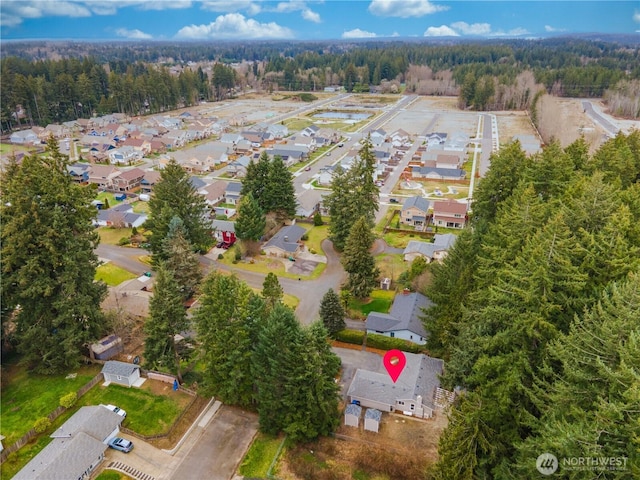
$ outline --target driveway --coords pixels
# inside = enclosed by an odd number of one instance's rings
[[[179,480],[230,480],[258,430],[258,419],[256,415],[237,408],[224,405],[219,410],[214,418],[201,433],[200,437],[185,454],[181,462],[169,478]]]

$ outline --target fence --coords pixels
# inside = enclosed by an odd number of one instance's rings
[[[0,454],[0,463],[4,462],[10,454],[16,452],[32,439],[39,434],[33,429],[31,429],[13,444],[5,448]],[[91,380],[76,392],[78,399],[96,384],[103,380],[103,374],[100,372]],[[59,416],[67,410],[65,407],[59,406],[46,417],[52,422],[55,421]]]
[[[131,435],[145,441],[155,440],[169,436],[197,400],[197,395],[196,397],[194,393],[192,400],[176,419],[171,426],[167,432],[160,434],[153,435],[149,436],[142,435],[129,429],[125,427],[120,427],[120,430],[124,433]],[[189,394],[189,390],[180,388]]]

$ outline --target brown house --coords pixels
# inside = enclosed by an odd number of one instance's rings
[[[122,192],[127,192],[132,191],[138,189],[141,185],[141,180],[145,177],[145,173],[142,169],[138,168],[133,168],[133,169],[121,172],[120,175],[116,176],[113,181],[114,185],[114,190]]]
[[[448,200],[438,201],[434,203],[433,212],[433,224],[436,226],[450,228],[456,228],[461,229],[465,227],[467,214],[467,207],[466,203],[460,203],[449,198]]]

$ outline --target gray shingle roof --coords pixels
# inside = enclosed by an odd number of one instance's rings
[[[433,408],[434,404],[435,389],[440,385],[439,377],[442,373],[444,364],[443,360],[429,357],[425,355],[405,352],[406,366],[395,384],[387,373],[379,373],[366,370],[358,369],[350,386],[347,395],[351,397],[356,397],[368,399],[392,406],[399,400],[415,399],[418,395],[422,396],[422,403],[427,406]]]
[[[432,259],[435,253],[436,252],[449,250],[456,240],[458,236],[451,234],[435,234],[433,243],[414,240],[409,241],[408,246],[404,249],[403,254],[419,253],[428,258]]]
[[[307,230],[297,225],[291,225],[281,228],[264,246],[264,248],[273,247],[279,248],[287,252],[292,253],[296,251],[298,247],[298,242]]]
[[[443,178],[457,179],[466,177],[466,172],[464,170],[451,168],[423,167],[414,166],[412,171],[419,173],[421,175],[426,175],[434,173]]]
[[[348,415],[353,415],[359,418],[361,416],[362,408],[361,406],[354,404],[348,404],[345,410],[345,414]]]
[[[365,419],[371,419],[375,420],[379,422],[381,421],[382,413],[382,412],[376,409],[370,408],[366,411],[365,415]]]
[[[231,221],[225,220],[213,220],[211,223],[212,228],[213,228],[218,231],[225,232],[231,232],[235,233],[235,223]]]
[[[430,202],[422,197],[418,196],[414,196],[409,198],[404,202],[402,210],[404,211],[410,208],[415,207],[425,212],[429,211],[430,206]]]
[[[239,182],[229,182],[227,186],[226,191],[228,193],[235,193],[239,194],[241,192],[242,188],[242,184]]]
[[[390,313],[386,314],[378,312],[370,312],[365,323],[367,329],[385,332],[406,330],[425,338],[427,334],[421,321],[422,309],[431,305],[430,299],[419,293],[409,293],[396,295]]]
[[[121,376],[128,376],[132,374],[136,369],[139,369],[139,366],[129,363],[117,361],[107,361],[102,369],[102,374],[109,374]]]

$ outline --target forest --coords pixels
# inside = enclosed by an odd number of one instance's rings
[[[347,92],[369,92],[373,86],[382,91],[413,93],[424,95],[459,95],[460,107],[480,110],[529,108],[540,88],[553,95],[573,97],[606,97],[615,103],[616,112],[635,118],[639,115],[635,87],[628,87],[640,78],[640,49],[637,45],[591,40],[559,38],[543,40],[496,40],[472,43],[374,42],[291,43],[263,42],[206,44],[126,43],[112,45],[84,43],[11,43],[3,46],[3,56],[0,66],[2,131],[7,131],[29,125],[40,125],[117,112],[135,115],[159,113],[208,101],[220,101],[247,89],[268,92],[280,90],[301,91],[321,91],[327,86],[341,85]]]
[[[444,262],[432,265],[433,280],[426,293],[436,305],[427,311],[423,323],[430,334],[427,345],[431,353],[446,360],[445,387],[461,391],[439,445],[440,458],[433,475],[439,479],[504,478],[540,478],[535,466],[537,456],[548,451],[558,458],[619,458],[625,468],[582,472],[560,467],[554,478],[637,478],[640,474],[640,395],[640,141],[640,131],[627,136],[620,134],[604,144],[591,156],[583,139],[563,149],[555,142],[535,156],[525,156],[517,142],[504,147],[492,157],[491,168],[478,187],[472,207],[472,228],[464,231]]]

